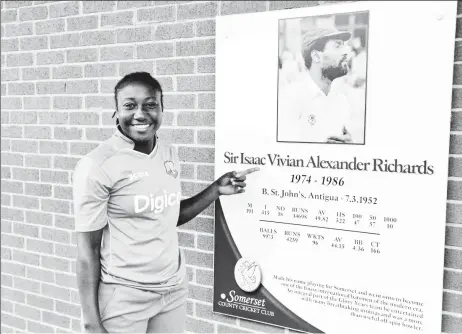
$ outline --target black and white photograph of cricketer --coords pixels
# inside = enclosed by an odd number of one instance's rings
[[[367,61],[369,12],[356,12],[285,19],[279,21],[278,89],[277,142],[353,144],[365,145],[366,121]]]

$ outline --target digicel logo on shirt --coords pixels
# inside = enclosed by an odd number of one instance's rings
[[[135,195],[134,200],[135,213],[139,213],[147,211],[154,211],[154,213],[161,213],[166,207],[172,206],[179,205],[181,200],[181,192],[173,193],[167,193],[164,189],[164,194],[155,197],[152,193],[148,196],[144,195]]]

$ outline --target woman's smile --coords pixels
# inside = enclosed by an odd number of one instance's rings
[[[142,132],[149,130],[147,129],[153,124],[146,123],[142,123],[144,124],[134,124],[132,125],[137,131]]]

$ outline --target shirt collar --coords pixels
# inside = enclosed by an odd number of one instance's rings
[[[303,80],[308,87],[308,91],[311,92],[312,95],[317,96],[322,96],[326,97],[326,94],[321,90],[312,77],[309,71],[305,71],[307,72],[303,73]]]
[[[115,140],[118,147],[124,148],[128,148],[133,149],[135,145],[133,141],[122,132],[119,125],[116,126],[116,131],[113,136],[113,137]]]
[[[116,127],[116,131],[113,135],[111,139],[111,140],[118,148],[123,149],[129,149],[133,150],[135,146],[135,145],[134,141],[125,135],[122,131],[119,124]],[[155,152],[157,148],[159,140],[159,138],[156,133],[156,142],[152,152]]]

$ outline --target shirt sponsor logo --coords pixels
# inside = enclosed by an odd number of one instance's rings
[[[135,213],[138,213],[150,211],[157,214],[163,212],[164,209],[168,207],[179,205],[181,201],[181,192],[173,193],[168,193],[164,190],[163,195],[154,196],[151,192],[149,195],[136,195],[134,198],[134,203]]]
[[[149,176],[149,173],[147,172],[136,172],[138,173],[133,173],[129,175],[130,182],[131,181],[132,181],[145,177]]]

